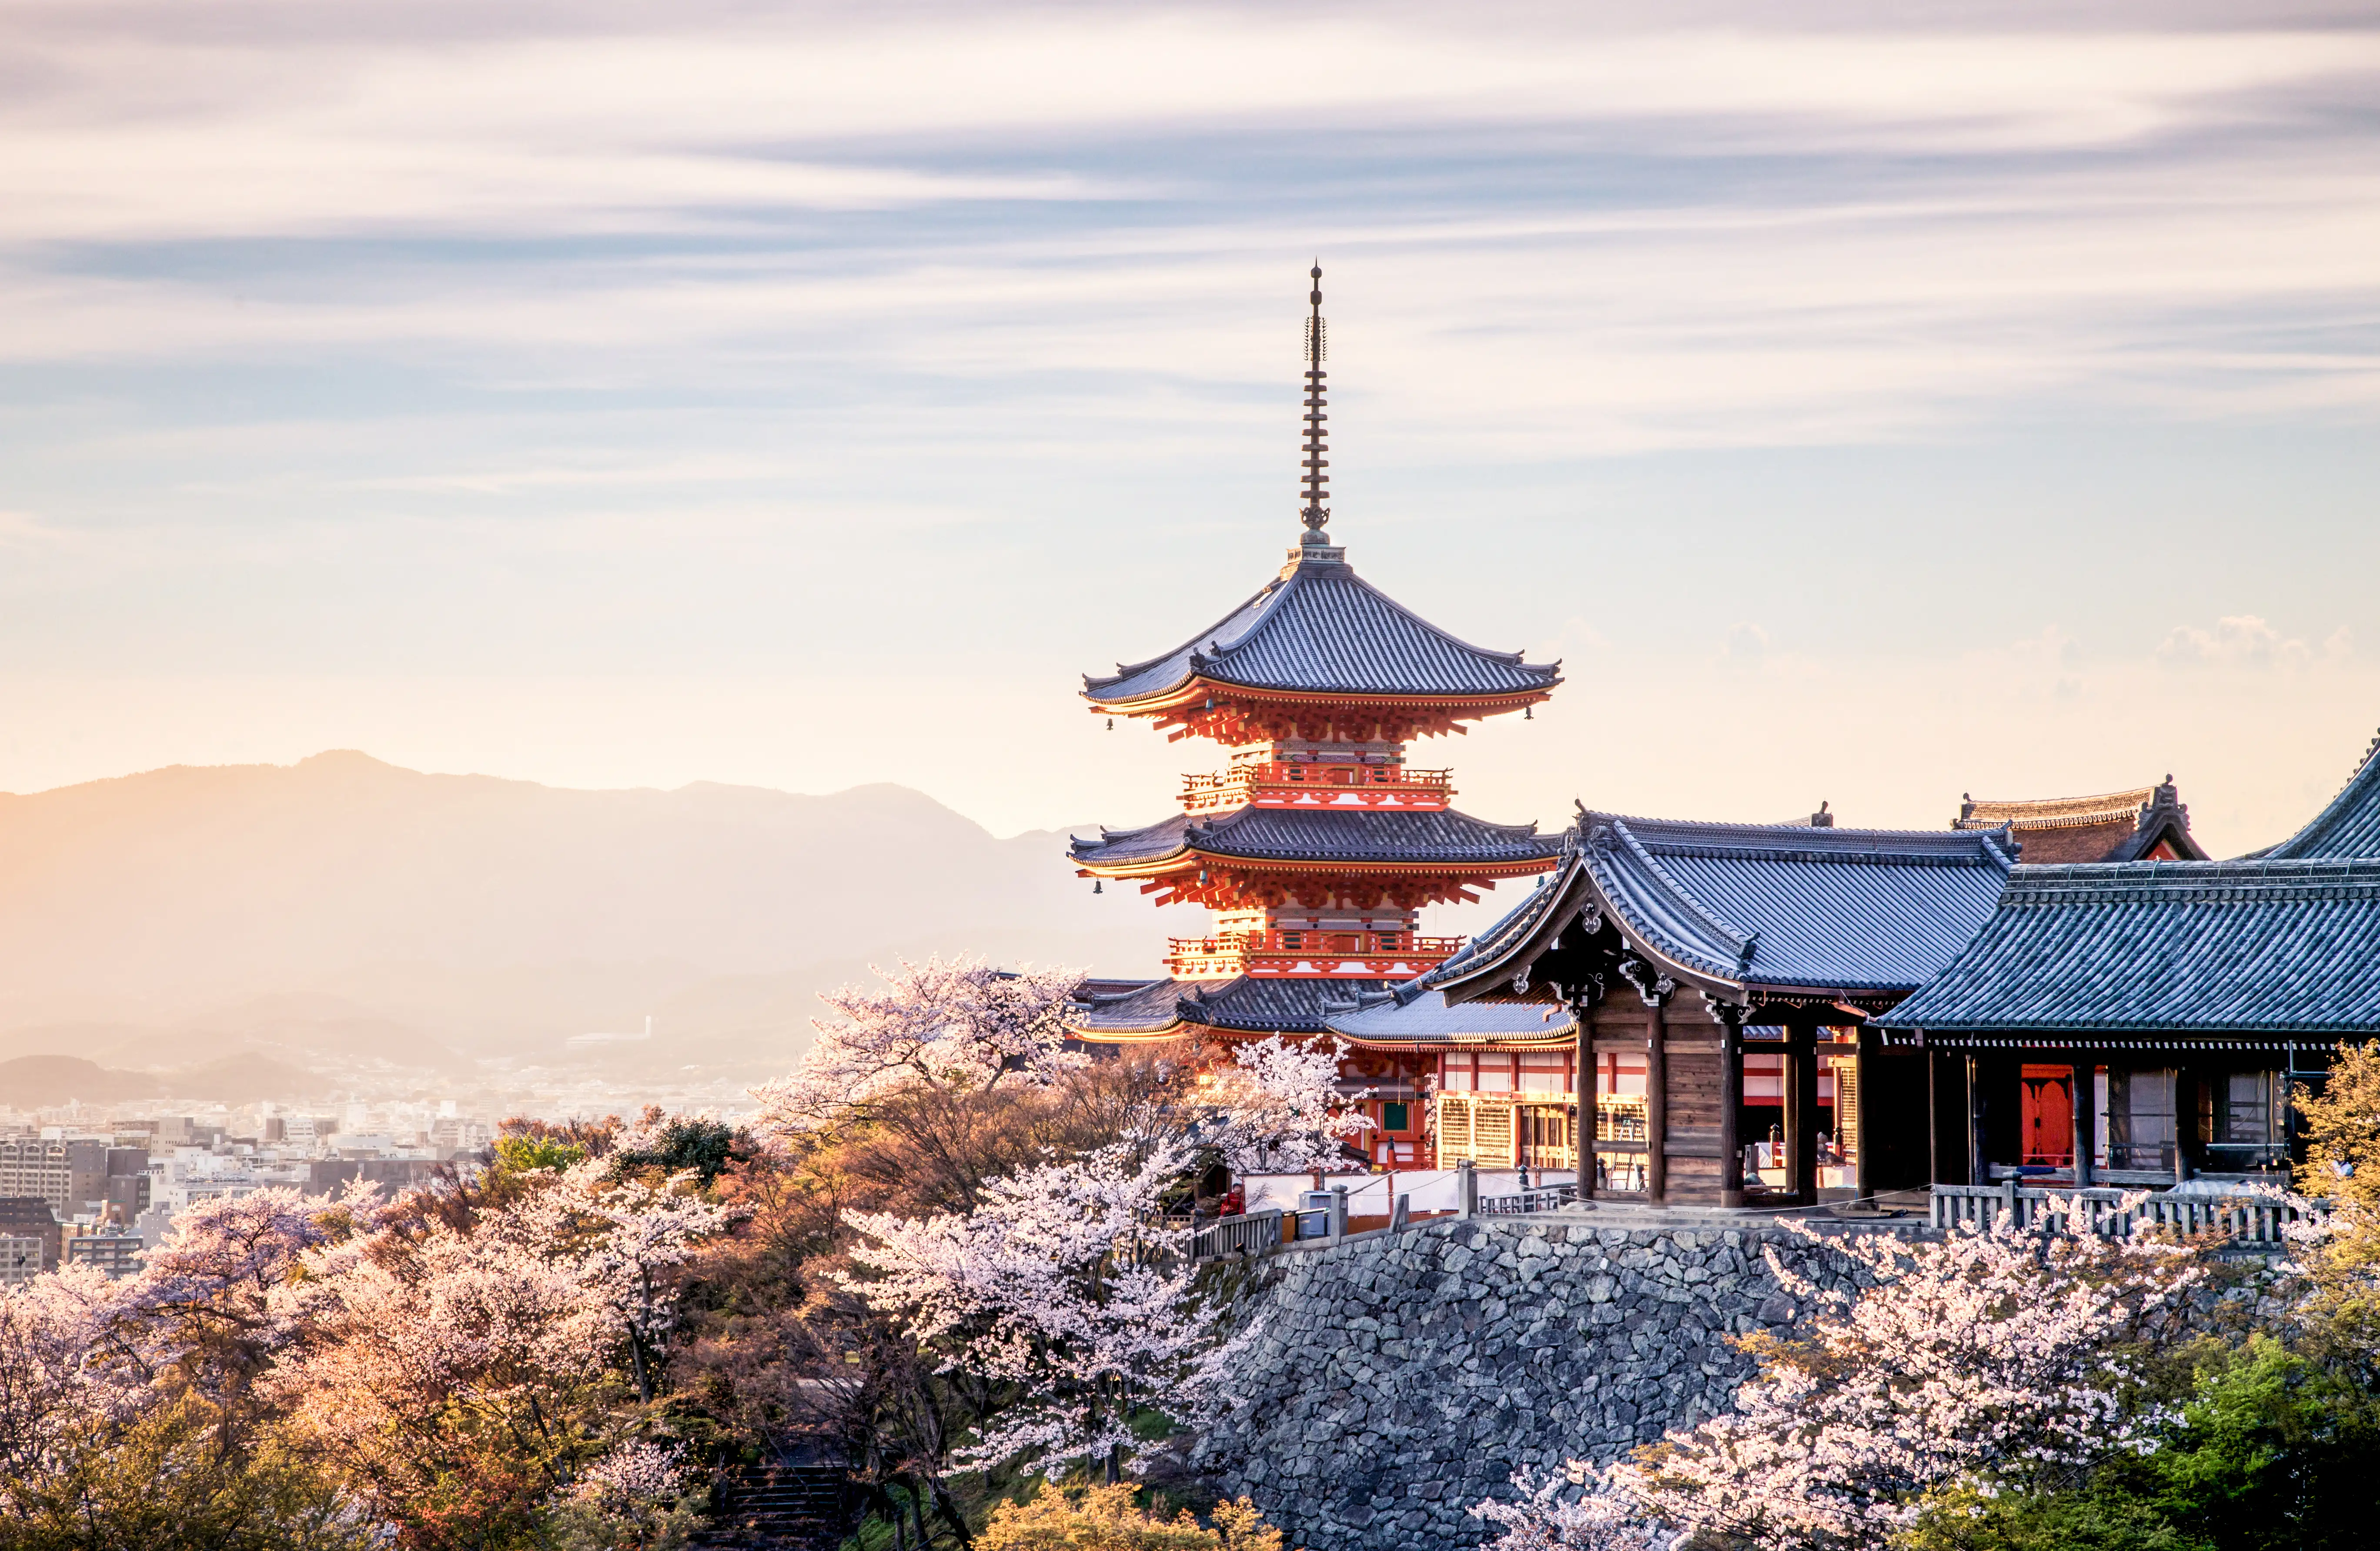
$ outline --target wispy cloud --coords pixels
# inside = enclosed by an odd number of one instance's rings
[[[2238,614],[2218,618],[2211,629],[2187,625],[2175,627],[2161,643],[2156,653],[2159,662],[2172,667],[2221,667],[2254,670],[2302,667],[2321,659],[2337,661],[2352,653],[2352,636],[2347,626],[2332,631],[2319,645],[2284,634],[2261,617]]]
[[[0,430],[13,507],[0,653],[115,670],[633,671],[826,674],[961,659],[1064,697],[1066,670],[1161,646],[1244,591],[1241,540],[1290,523],[1294,314],[1309,254],[1328,264],[1345,537],[1397,536],[1426,614],[1447,587],[1518,640],[1585,629],[1581,687],[1666,627],[1714,700],[1790,681],[1815,724],[1839,680],[1866,710],[1970,669],[2027,702],[2103,702],[2098,664],[2126,653],[2171,710],[2227,674],[2159,670],[2180,666],[2334,661],[2314,625],[2374,629],[2368,604],[2275,600],[2283,584],[2343,598],[2359,558],[2355,470],[2276,454],[2286,495],[2145,494],[2171,467],[2157,450],[1974,451],[2013,431],[2092,419],[2256,435],[2370,426],[2380,408],[2380,30],[2369,17],[2263,5],[1980,5],[1342,6],[551,5],[0,4]],[[2153,516],[2182,561],[2150,586],[2070,547]],[[1890,520],[1837,524],[1837,492],[1787,456],[1882,459],[1917,450],[1873,479]],[[2282,552],[2325,521],[2327,564],[2310,568]],[[2039,600],[2070,583],[2105,600],[2092,617]],[[2277,531],[2235,543],[2234,506],[2271,514]],[[1023,738],[985,755],[1029,770],[1048,753]],[[2272,640],[2225,617],[2252,597]],[[2303,581],[2228,588],[2254,566]]]

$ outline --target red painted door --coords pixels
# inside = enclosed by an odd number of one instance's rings
[[[2065,1067],[2026,1066],[2022,1069],[2022,1163],[2065,1168],[2072,1164],[2072,1115],[2071,1071]]]

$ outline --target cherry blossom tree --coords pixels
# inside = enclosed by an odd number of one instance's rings
[[[1111,1480],[1144,1444],[1130,1425],[1136,1409],[1162,1406],[1188,1377],[1210,1338],[1195,1293],[1184,1234],[1162,1226],[1160,1203],[1195,1156],[1187,1141],[1170,1136],[1112,1145],[1080,1160],[1050,1163],[988,1184],[978,1210],[918,1220],[858,1211],[845,1216],[865,1238],[852,1257],[866,1273],[848,1283],[875,1308],[900,1320],[918,1342],[939,1353],[945,1371],[962,1370],[1015,1388],[1019,1398],[980,1427],[976,1440],[955,1452],[959,1462],[989,1466],[1016,1460],[1045,1473],[1075,1460],[1103,1460]]]
[[[1505,1533],[1491,1544],[1493,1551],[1665,1551],[1681,1537],[1669,1526],[1645,1517],[1643,1508],[1602,1471],[1572,1459],[1563,1472],[1537,1472],[1524,1467],[1510,1479],[1519,1496],[1512,1502],[1490,1498],[1468,1508],[1469,1515],[1501,1527]]]
[[[302,1255],[324,1243],[370,1202],[358,1192],[339,1203],[277,1190],[196,1203],[135,1276],[118,1282],[78,1265],[0,1295],[0,1544],[84,1545],[103,1529],[109,1543],[330,1550],[374,1544],[382,1529],[357,1496],[287,1444],[257,1381],[298,1339],[304,1321],[295,1303]]]
[[[687,1192],[691,1173],[662,1182],[614,1178],[606,1160],[508,1179],[503,1192],[463,1212],[441,1211],[381,1225],[372,1237],[308,1251],[306,1338],[275,1367],[268,1381],[297,1428],[396,1526],[402,1545],[425,1548],[485,1545],[509,1534],[528,1536],[563,1506],[600,1508],[610,1479],[650,1471],[646,1415],[627,1398],[649,1403],[656,1394],[655,1367],[676,1312],[675,1267],[730,1215]]]
[[[615,1318],[626,1339],[633,1377],[640,1401],[650,1403],[654,1395],[653,1372],[662,1346],[677,1319],[678,1289],[669,1274],[690,1258],[697,1244],[725,1227],[733,1213],[691,1192],[695,1173],[689,1169],[657,1186],[637,1179],[613,1179],[606,1165],[592,1160],[571,1168],[552,1190],[537,1199],[533,1209],[542,1215],[541,1235],[575,1257],[577,1285]]]
[[[90,1267],[76,1264],[0,1295],[0,1495],[34,1481],[68,1451],[71,1437],[91,1421],[128,1421],[148,1400],[149,1371],[138,1346],[122,1347],[119,1333],[128,1288]]]
[[[1228,1166],[1237,1172],[1297,1173],[1338,1158],[1342,1145],[1362,1136],[1375,1122],[1351,1105],[1339,1087],[1339,1045],[1329,1037],[1296,1044],[1277,1035],[1234,1047],[1230,1064],[1208,1073],[1201,1096],[1218,1109],[1221,1120],[1215,1138]]]
[[[807,1131],[864,1111],[872,1101],[905,1084],[980,1089],[1012,1079],[1042,1083],[1078,1059],[1064,1053],[1066,1007],[1082,974],[1063,968],[999,970],[977,956],[946,961],[933,956],[922,965],[901,959],[891,971],[877,969],[882,988],[847,985],[821,996],[837,1016],[814,1020],[819,1035],[791,1076],[753,1091],[761,1103],[763,1127],[789,1132]]]
[[[1828,1239],[1806,1227],[1795,1229],[1846,1259],[1871,1287],[1859,1295],[1820,1290],[1766,1251],[1773,1276],[1814,1313],[1807,1335],[1792,1340],[1754,1339],[1762,1371],[1736,1394],[1734,1410],[1610,1468],[1572,1463],[1595,1514],[1734,1537],[1755,1545],[1801,1548],[1881,1548],[1913,1520],[1926,1493],[1961,1483],[2018,1486],[2051,1472],[2091,1465],[2117,1450],[2150,1448],[2162,1413],[2136,1401],[2144,1347],[2182,1334],[2185,1297],[2205,1274],[2192,1252],[2149,1237],[2123,1240],[2016,1233],[2004,1214],[1994,1232],[1968,1227],[1938,1243],[1906,1246],[1882,1235]],[[1581,1508],[1535,1482],[1517,1503],[1478,1506],[1480,1514],[1505,1525],[1513,1550],[1601,1541],[1559,1539]]]

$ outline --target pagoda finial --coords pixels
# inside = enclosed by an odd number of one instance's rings
[[[1321,312],[1320,267],[1318,260],[1309,274],[1313,284],[1309,299],[1312,311],[1305,329],[1305,440],[1302,483],[1304,530],[1300,542],[1302,547],[1327,546],[1330,541],[1324,529],[1329,519],[1328,496],[1325,370],[1323,364],[1327,355],[1326,325]]]

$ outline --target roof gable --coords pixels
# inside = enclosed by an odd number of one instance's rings
[[[1902,993],[1922,984],[1951,959],[1990,916],[2011,864],[2001,833],[1888,831],[1654,820],[1585,812],[1566,838],[1563,867],[1523,904],[1414,985],[1408,995],[1443,985],[1455,999],[1484,994],[1514,965],[1525,964],[1589,906],[1612,920],[1628,938],[1664,961],[1708,983],[1778,990]]]
[[[1916,988],[1949,961],[1988,918],[2011,865],[1998,834],[1789,828],[1692,823],[1587,814],[1584,860],[1613,913],[1658,951],[1705,976],[1744,985],[1904,991]]]
[[[2188,812],[2169,774],[2160,785],[2083,797],[2010,800],[1965,799],[1950,827],[1959,831],[2008,830],[2019,848],[2020,860],[2029,864],[2147,860],[2161,845],[2174,860],[2206,860],[2205,854],[2190,834]]]

